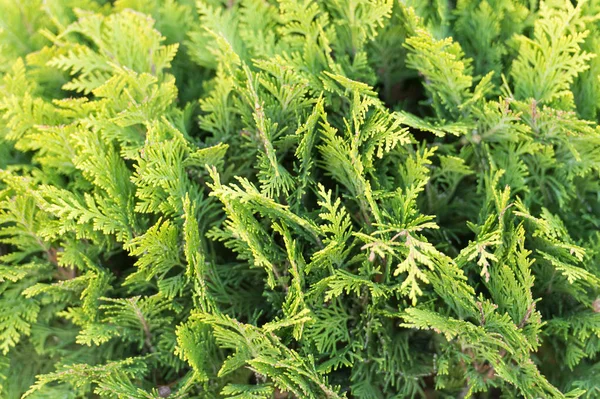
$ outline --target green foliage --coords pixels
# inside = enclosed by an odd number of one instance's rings
[[[275,398],[594,398],[600,395],[600,178],[600,34],[600,3],[595,1],[287,0],[88,0],[0,1],[0,398]]]

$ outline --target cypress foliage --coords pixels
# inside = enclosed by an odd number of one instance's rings
[[[0,398],[361,398],[600,398],[600,127],[600,1],[535,0],[433,1],[423,0],[0,0]]]

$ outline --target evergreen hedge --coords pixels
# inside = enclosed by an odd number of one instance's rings
[[[532,0],[123,0],[0,0],[0,397],[5,398],[422,398],[600,398],[600,1]]]

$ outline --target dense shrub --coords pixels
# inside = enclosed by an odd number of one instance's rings
[[[59,398],[457,398],[549,398],[600,397],[600,68],[600,2],[513,0],[199,0],[115,0],[0,0],[0,398]]]

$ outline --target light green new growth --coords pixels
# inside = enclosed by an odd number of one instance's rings
[[[282,398],[596,398],[600,396],[600,127],[600,1],[457,0],[83,0],[0,0],[0,398],[233,398],[237,399]]]

